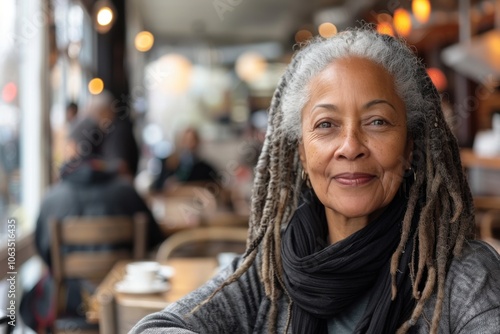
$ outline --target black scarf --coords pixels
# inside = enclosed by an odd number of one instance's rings
[[[391,302],[391,286],[390,265],[391,257],[400,240],[402,222],[407,203],[406,196],[398,194],[379,217],[364,228],[345,239],[331,245],[327,243],[328,230],[324,207],[311,191],[295,212],[282,238],[282,254],[284,273],[284,282],[293,302],[292,325],[293,333],[327,333],[327,320],[340,313],[370,290],[371,294],[366,310],[356,329],[356,333],[393,333],[411,313],[414,303],[411,293],[411,281],[409,277],[409,264],[412,252],[410,242],[401,259],[397,278],[398,292],[395,300]]]

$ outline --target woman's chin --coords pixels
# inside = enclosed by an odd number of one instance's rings
[[[384,207],[384,203],[379,203],[371,198],[367,200],[364,200],[363,197],[346,201],[340,201],[336,203],[331,203],[331,205],[324,203],[327,210],[332,211],[334,217],[339,217],[336,219],[343,219],[345,220],[366,218],[367,223],[373,215],[375,213],[380,209]]]

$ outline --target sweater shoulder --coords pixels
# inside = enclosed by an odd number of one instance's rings
[[[486,274],[500,273],[500,255],[489,245],[483,241],[473,240],[474,241],[469,241],[465,244],[461,255],[454,258],[449,268],[448,277],[453,279],[470,277],[472,278],[476,278],[481,275]]]

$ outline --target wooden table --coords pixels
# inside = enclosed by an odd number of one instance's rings
[[[217,268],[217,260],[213,258],[175,258],[161,264],[172,266],[176,272],[169,282],[171,286],[167,292],[152,294],[136,294],[120,293],[115,290],[115,284],[124,278],[126,265],[133,261],[121,261],[116,264],[98,287],[96,293],[91,300],[87,314],[88,322],[100,322],[100,332],[109,334],[120,333],[127,333],[140,319],[149,314],[161,310],[171,303],[176,301],[192,291],[199,287],[213,276]]]

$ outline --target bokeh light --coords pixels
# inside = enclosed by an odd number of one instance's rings
[[[304,29],[300,29],[295,35],[295,39],[296,43],[301,43],[305,42],[313,37],[313,35],[310,30]]]
[[[155,67],[155,71],[158,71],[158,75],[161,77],[160,82],[161,87],[166,93],[181,94],[185,93],[189,88],[191,84],[193,68],[191,61],[184,56],[179,54],[171,53],[161,57]]]
[[[239,78],[247,82],[253,82],[257,80],[262,77],[265,72],[267,68],[267,62],[265,58],[259,54],[254,52],[249,52],[241,55],[237,60],[235,65],[235,69],[237,74]]]
[[[426,70],[433,83],[436,87],[439,92],[440,92],[444,91],[447,87],[448,84],[447,79],[444,73],[438,68],[430,67],[432,68],[427,68]]]
[[[98,11],[96,19],[97,19],[97,23],[102,26],[106,26],[110,24],[113,20],[113,12],[111,8],[106,6],[101,8]]]
[[[337,28],[334,24],[327,22],[325,22],[320,25],[318,29],[319,33],[322,37],[327,38],[331,37],[337,34]]]
[[[413,0],[412,5],[412,11],[415,17],[419,22],[424,23],[428,22],[430,16],[431,10],[431,5],[429,0]]]
[[[387,22],[380,22],[377,26],[376,30],[381,34],[385,34],[387,35],[394,36],[394,31],[391,23]]]
[[[154,37],[152,33],[148,31],[140,31],[136,36],[134,42],[136,49],[141,52],[145,52],[149,51],[152,47],[154,43]]]
[[[102,79],[98,78],[94,78],[89,82],[88,87],[89,92],[93,95],[97,95],[101,93],[104,89],[104,83]]]
[[[411,17],[408,11],[402,8],[399,8],[395,10],[393,20],[395,29],[398,34],[404,37],[408,36],[410,34],[412,27]]]
[[[13,102],[15,99],[17,95],[17,87],[13,82],[9,82],[3,87],[2,92],[2,98],[4,102],[9,103]]]

